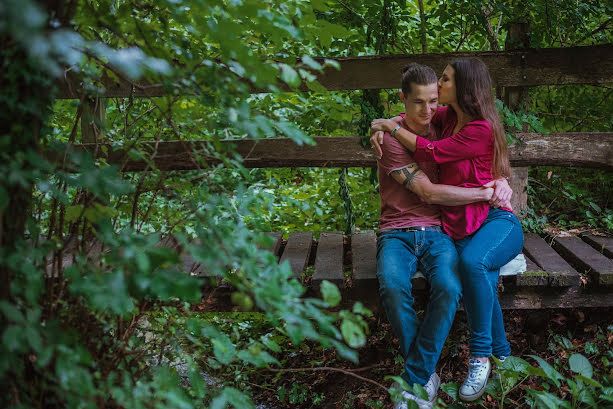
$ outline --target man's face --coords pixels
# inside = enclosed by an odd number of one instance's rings
[[[411,85],[411,92],[405,96],[401,91],[399,95],[405,106],[405,120],[408,125],[419,126],[421,127],[429,124],[437,108],[438,102],[438,86],[436,82],[428,85],[417,85],[413,83]]]

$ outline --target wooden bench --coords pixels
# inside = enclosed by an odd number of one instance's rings
[[[613,238],[586,235],[581,237],[542,237],[535,233],[526,233],[523,251],[527,267],[524,273],[500,276],[499,296],[502,309],[572,308],[580,306],[598,307],[613,306]],[[359,300],[371,309],[380,312],[378,281],[376,277],[376,235],[374,231],[366,231],[347,236],[339,232],[322,232],[316,241],[312,232],[291,232],[286,240],[281,233],[269,233],[275,242],[270,249],[277,257],[280,263],[287,262],[295,276],[307,286],[311,295],[317,294],[321,281],[326,280],[338,285],[346,305]],[[212,309],[222,310],[234,308],[228,297],[234,290],[228,286],[216,286],[208,284],[205,294]],[[183,271],[203,277],[211,277],[189,255],[183,254]],[[422,301],[427,297],[427,281],[418,272],[413,279],[413,291],[417,300]],[[178,247],[178,243],[173,244],[169,241],[166,245]]]
[[[410,62],[428,64],[440,73],[449,60],[454,57],[477,56],[488,65],[496,87],[504,87],[506,104],[514,110],[520,98],[521,88],[539,85],[606,84],[613,81],[613,43],[595,46],[554,49],[512,49],[502,52],[487,52],[351,57],[337,58],[341,71],[327,67],[323,73],[315,73],[323,86],[330,90],[396,88],[401,67]],[[501,278],[500,297],[503,308],[540,308],[613,305],[613,239],[592,236],[544,238],[536,234],[526,233],[523,253],[526,258],[527,272]],[[376,236],[372,230],[349,236],[336,232],[324,232],[316,242],[311,232],[291,232],[286,241],[276,232],[273,251],[281,263],[287,261],[295,275],[303,280],[314,293],[322,280],[329,280],[340,287],[346,301],[361,301],[372,307],[378,305],[378,283],[376,277]],[[510,148],[510,157],[513,167],[514,209],[525,210],[527,203],[527,166],[580,166],[613,170],[613,132],[595,132],[544,134],[518,132],[514,135],[517,141]],[[289,139],[242,140],[224,141],[217,145],[224,149],[228,146],[243,158],[243,166],[253,168],[278,167],[371,167],[377,165],[372,152],[360,146],[360,136],[341,137],[315,137],[315,146],[299,146]],[[142,159],[135,159],[126,145],[104,148],[91,142],[105,140],[94,136],[100,133],[91,117],[104,124],[104,105],[92,99],[83,105],[82,128],[82,144],[70,147],[76,150],[91,152],[103,157],[104,162],[118,165],[122,171],[134,172],[155,169],[163,171],[201,169],[219,161],[210,152],[211,141],[160,141],[140,143],[139,151],[144,153]],[[102,81],[104,94],[96,98],[125,97],[160,97],[168,94],[168,87],[161,84],[134,83],[105,77]],[[70,76],[61,80],[62,98],[81,98],[82,86],[77,79]],[[219,309],[232,308],[230,304],[223,306],[224,294],[233,291],[223,285],[207,291],[208,297],[219,298]],[[202,267],[183,254],[183,270],[193,274],[204,274]],[[425,281],[415,277],[415,293],[427,294]],[[62,163],[64,152],[45,152],[50,160]],[[179,246],[169,237],[163,245]],[[303,277],[306,271],[312,271],[312,277]]]

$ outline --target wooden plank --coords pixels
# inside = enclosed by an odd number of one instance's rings
[[[510,186],[513,191],[511,199],[511,204],[515,214],[520,215],[525,214],[524,210],[527,209],[527,195],[528,173],[528,167],[513,167],[511,170],[511,175]]]
[[[383,314],[383,310],[380,302],[379,291],[379,284],[376,275],[376,235],[374,231],[369,230],[354,234],[350,237],[351,245],[351,262],[352,266],[351,287],[346,289],[343,293],[343,302],[346,304],[351,304],[357,301],[361,302],[374,313],[378,315]]]
[[[549,285],[549,277],[547,272],[540,267],[528,257],[525,257],[526,265],[526,271],[515,276],[515,285],[518,287],[541,287]]]
[[[488,67],[491,76],[496,87],[522,87],[540,85],[613,83],[613,43],[601,45],[559,48],[550,48],[484,52],[458,52],[439,54],[394,55],[330,58],[340,64],[340,71],[332,67],[326,67],[322,73],[314,72],[321,84],[329,90],[342,90],[396,88],[400,87],[401,69],[408,64],[413,62],[431,66],[437,73],[441,73],[451,59],[459,57],[477,57],[482,59]],[[144,82],[131,82],[123,79],[118,82],[107,76],[103,76],[101,87],[104,91],[101,96],[108,97],[161,97],[177,90],[185,94],[191,93],[182,86],[167,86]],[[74,75],[62,78],[59,84],[61,98],[80,98],[82,87]],[[262,92],[262,89],[252,89],[252,92]],[[322,63],[324,58],[314,58]],[[304,85],[301,90],[306,91]]]
[[[279,263],[282,263],[288,261],[292,272],[296,277],[300,279],[303,272],[307,265],[309,258],[313,236],[312,232],[291,232]]]
[[[573,287],[551,288],[553,287],[535,289],[525,287],[516,291],[506,292],[499,294],[499,301],[502,309],[534,309],[557,308],[577,308],[578,306],[593,307],[609,307],[613,306],[613,291],[599,292],[591,292],[585,291],[578,287]]]
[[[549,285],[556,287],[570,286],[578,283],[579,275],[576,270],[572,267],[546,242],[537,233],[525,233],[524,238],[524,252],[543,270],[548,274],[549,280]]]
[[[613,258],[613,237],[608,237],[589,235],[581,236],[582,240],[590,245],[602,254],[609,258]]]
[[[223,140],[220,144],[224,150],[234,147],[234,151],[242,157],[244,166],[250,168],[287,167],[375,167],[376,161],[371,150],[361,146],[360,137],[354,136],[344,137],[314,137],[315,146],[305,145],[299,146],[289,138],[282,138],[255,140]],[[513,166],[545,165],[593,167],[613,169],[613,131],[604,133],[561,133],[545,135],[533,133],[517,133],[518,142],[510,146],[510,159]],[[164,142],[144,142],[137,145],[138,149],[145,153],[146,160],[137,160],[130,157],[124,148],[115,149],[107,143],[106,150],[95,144],[75,145],[70,148],[80,152],[95,153],[109,163],[118,165],[122,171],[141,171],[150,169],[149,161],[153,160],[156,168],[160,170],[195,170],[219,163],[219,160],[208,155],[214,148],[210,142],[200,141],[168,141]],[[44,156],[53,163],[63,164],[64,152],[47,151]]]
[[[343,234],[339,232],[322,232],[319,239],[314,267],[314,272],[312,278],[312,287],[318,289],[322,280],[327,280],[342,288],[344,280],[343,269]]]
[[[376,280],[376,236],[374,231],[369,230],[358,234],[352,234],[351,239],[352,265],[352,276],[354,283],[358,280]]]
[[[577,237],[556,237],[553,241],[554,247],[570,261],[581,268],[583,273],[590,275],[599,285],[606,286],[613,286],[613,261],[600,253]]]
[[[509,147],[510,160],[513,166],[565,166],[598,167],[613,169],[613,133],[554,133],[547,135],[532,133],[515,133],[514,135],[520,140]]]
[[[606,291],[587,291],[579,287],[564,287],[560,288],[544,287],[535,288],[523,287],[516,290],[505,291],[499,294],[499,301],[503,310],[529,309],[527,310],[559,308],[571,309],[580,306],[588,306],[592,308],[600,308],[613,307],[613,293],[610,288]],[[215,287],[203,290],[203,301],[201,305],[202,311],[231,311],[234,307],[230,299],[233,289],[226,287]],[[345,307],[352,305],[355,301],[361,301],[377,315],[382,316],[384,312],[380,305],[380,297],[376,288],[372,288],[367,293],[363,293],[365,298],[350,297],[350,298],[343,297],[343,302]],[[424,290],[416,291],[416,308],[425,308],[427,298]]]

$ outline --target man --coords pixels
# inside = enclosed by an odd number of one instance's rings
[[[458,205],[490,200],[494,191],[491,187],[465,188],[437,184],[437,164],[425,164],[421,167],[412,159],[412,155],[391,135],[386,133],[380,146],[384,154],[378,160],[378,167],[381,201],[381,211],[377,244],[377,275],[380,285],[381,298],[388,318],[399,341],[401,353],[405,361],[403,378],[411,387],[415,384],[422,385],[428,394],[428,400],[421,399],[415,395],[406,391],[402,392],[404,399],[416,401],[420,409],[432,408],[440,383],[435,367],[452,324],[461,295],[461,285],[456,270],[458,257],[453,240],[442,231],[438,207],[432,204]],[[405,106],[405,115],[392,133],[403,127],[429,139],[436,139],[436,133],[430,122],[436,110],[438,101],[437,76],[429,67],[413,64],[403,69],[402,90],[399,94]],[[430,297],[421,327],[414,309],[411,288],[411,278],[418,269],[423,273],[430,286]],[[407,402],[396,402],[396,409],[407,408]],[[501,191],[510,190],[507,185],[499,187]]]

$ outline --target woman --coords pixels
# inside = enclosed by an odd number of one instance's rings
[[[499,177],[507,177],[510,173],[507,144],[494,101],[490,76],[484,63],[477,58],[460,58],[452,61],[445,69],[439,81],[439,103],[449,106],[439,107],[431,122],[441,130],[441,140],[431,141],[420,137],[403,128],[397,129],[397,123],[392,120],[376,119],[371,126],[371,132],[385,131],[391,134],[408,149],[414,153],[414,159],[418,162],[435,162],[439,164],[439,183],[467,187],[481,186]],[[469,401],[477,400],[483,393],[491,370],[489,358],[492,354],[501,360],[510,355],[510,347],[505,334],[502,313],[497,296],[498,275],[500,267],[512,260],[522,250],[523,234],[519,221],[511,211],[510,205],[499,209],[491,208],[486,201],[462,206],[441,206],[443,230],[454,239],[460,256],[460,276],[463,287],[463,299],[471,335],[469,344],[470,354],[468,375],[459,392],[461,399]],[[371,143],[377,143],[377,135],[372,135]]]

